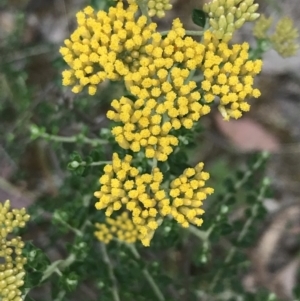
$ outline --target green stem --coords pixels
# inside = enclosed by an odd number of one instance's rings
[[[108,144],[108,141],[103,139],[93,138],[88,138],[81,134],[78,135],[65,137],[65,136],[52,135],[47,133],[45,133],[38,131],[37,132],[35,128],[32,129],[32,134],[36,136],[37,137],[44,138],[44,139],[58,142],[67,143],[75,143],[81,141],[84,143],[94,145]]]
[[[73,227],[66,222],[65,221],[56,211],[53,216],[54,219],[62,224],[67,228],[70,230],[76,235],[80,237],[83,237],[83,235],[82,231],[78,229]]]
[[[147,23],[149,24],[151,21],[151,19],[148,14],[148,0],[136,0],[136,2],[140,9],[142,14],[147,17]]]
[[[112,285],[111,289],[113,298],[114,301],[120,301],[119,293],[118,291],[117,280],[114,274],[113,267],[109,258],[106,247],[104,243],[100,243],[101,251],[103,257],[103,261],[104,261],[108,269],[109,278],[110,278]]]
[[[142,272],[145,278],[153,290],[156,296],[159,301],[165,301],[165,298],[163,294],[153,278],[149,272],[146,268],[143,268]],[[133,244],[127,244],[125,245],[129,248],[136,259],[139,260],[142,258]]]
[[[192,225],[191,224],[187,230],[191,233],[197,237],[201,240],[203,241],[207,241],[208,237],[208,231],[204,231],[200,230],[196,227]]]
[[[61,272],[75,262],[76,258],[75,254],[71,253],[66,259],[62,260],[58,260],[50,264],[44,272],[40,282],[41,283],[51,276],[54,272],[60,275],[62,274]],[[89,223],[88,221],[83,224],[81,228],[82,229],[78,229],[74,228],[64,221],[60,216],[60,215],[56,214],[55,216],[56,220],[63,224],[65,226],[73,232],[79,237],[83,237],[83,232],[85,228],[88,224]]]
[[[111,161],[98,161],[90,163],[88,163],[84,161],[83,161],[78,164],[81,166],[99,166],[103,165],[110,164],[113,162]]]
[[[50,265],[47,268],[43,273],[43,277],[41,278],[40,283],[41,283],[47,279],[54,273],[61,274],[61,270],[62,271],[71,265],[76,259],[76,258],[75,254],[71,253],[65,260],[58,260],[54,262]]]
[[[203,36],[204,31],[200,31],[186,30],[185,33],[186,36]],[[169,30],[165,31],[163,31],[159,33],[163,36],[169,35],[167,34],[171,31]]]

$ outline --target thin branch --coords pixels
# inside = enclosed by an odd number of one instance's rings
[[[53,49],[54,47],[50,45],[38,45],[40,46],[36,46],[29,48],[24,49],[26,50],[10,53],[8,54],[3,56],[1,60],[2,65],[3,64],[6,64],[21,60],[27,59],[27,58],[44,54],[52,52],[53,54]]]
[[[107,266],[110,280],[111,280],[112,285],[111,292],[112,290],[113,300],[116,301],[120,301],[120,299],[118,291],[117,280],[114,274],[113,267],[109,258],[106,247],[104,243],[100,243],[100,246],[103,257],[103,260]]]
[[[108,144],[108,141],[103,139],[94,138],[90,138],[83,136],[79,135],[75,136],[69,136],[67,137],[63,136],[53,135],[46,133],[39,132],[38,135],[38,137],[44,138],[44,139],[58,142],[73,143],[81,141],[84,143],[93,145]]]
[[[98,161],[90,163],[88,163],[84,161],[83,161],[79,163],[79,166],[99,166],[103,165],[110,164],[113,162],[111,161]]]
[[[203,33],[205,32],[201,31],[196,31],[190,30],[186,30],[185,33],[186,36],[203,36]],[[163,36],[169,35],[167,34],[171,31],[168,30],[167,31],[163,31],[159,33]]]
[[[165,298],[163,294],[153,278],[149,272],[146,268],[143,268],[142,272],[145,278],[153,290],[156,296],[159,301],[165,301]],[[136,259],[139,260],[142,258],[133,244],[127,244],[125,245],[129,248]]]

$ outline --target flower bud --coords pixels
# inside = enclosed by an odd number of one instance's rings
[[[234,4],[234,0],[227,0],[225,4],[225,6],[227,9],[232,7],[236,4]]]
[[[237,8],[235,14],[236,19],[240,19],[242,15],[242,12],[240,8]]]
[[[246,12],[248,8],[247,4],[244,2],[242,2],[239,7],[239,9],[240,9],[242,13]]]
[[[257,3],[255,4],[254,4],[249,7],[248,6],[247,12],[251,13],[255,13],[257,10],[259,6]]]
[[[219,26],[219,28],[223,28],[226,29],[227,25],[226,19],[224,15],[220,16],[218,24]]]
[[[255,13],[251,14],[251,15],[249,19],[249,21],[253,21],[259,18],[260,14],[258,13]]]
[[[254,0],[244,0],[244,4],[245,2],[247,6],[250,7],[254,2]]]
[[[219,26],[219,25],[215,19],[211,19],[210,18],[209,23],[213,29],[218,30]]]
[[[234,21],[234,15],[233,14],[229,12],[226,17],[226,20],[228,24],[231,23],[235,22]]]
[[[214,15],[217,17],[221,17],[219,16],[224,15],[224,7],[223,6],[219,6],[215,12]]]
[[[210,12],[215,13],[219,6],[221,6],[221,5],[218,0],[212,0],[214,1],[210,2],[209,9]]]
[[[245,22],[245,20],[246,19],[242,18],[238,20],[234,23],[235,28],[238,29],[242,27]]]

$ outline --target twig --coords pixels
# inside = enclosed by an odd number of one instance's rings
[[[107,164],[111,164],[112,161],[98,161],[90,163],[88,163],[84,161],[80,162],[74,161],[72,162],[71,161],[71,166],[75,168],[77,168],[79,166],[99,166]],[[73,162],[74,162],[76,163],[73,164]]]
[[[84,143],[93,145],[108,144],[108,141],[103,139],[93,138],[89,138],[81,135],[73,136],[69,136],[67,137],[63,136],[53,135],[46,133],[38,132],[40,133],[33,133],[33,129],[32,132],[33,134],[37,134],[39,138],[40,137],[49,140],[60,142],[71,143],[73,143],[81,141]]]
[[[190,30],[186,30],[185,33],[186,36],[202,36],[204,32],[202,31],[196,31]],[[169,33],[169,29],[168,31],[163,31],[159,33],[163,36],[165,36]]]
[[[137,0],[136,3],[137,3],[142,14],[147,17],[147,23],[149,24],[151,22],[151,18],[149,17],[148,10],[148,0]]]
[[[26,59],[29,57],[36,56],[47,53],[53,52],[53,49],[54,47],[47,45],[38,45],[40,46],[36,46],[29,48],[28,48],[23,51],[16,52],[2,57],[1,63],[4,64],[6,64],[21,60]]]
[[[146,268],[143,268],[142,272],[149,284],[150,285],[159,301],[165,301],[164,295],[162,293],[160,289],[149,272]],[[126,246],[129,248],[136,259],[140,261],[141,257],[134,245],[130,244],[126,244]]]
[[[187,229],[188,231],[199,238],[200,240],[205,241],[208,239],[208,232],[206,231],[200,230],[196,227],[192,225],[190,225]]]
[[[108,255],[105,244],[104,243],[100,243],[100,246],[103,257],[103,260],[107,266],[110,280],[111,280],[112,285],[111,292],[112,290],[113,300],[116,301],[120,301],[120,299],[118,291],[117,281],[113,271],[113,268]]]

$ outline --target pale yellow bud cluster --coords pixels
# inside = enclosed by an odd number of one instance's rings
[[[265,15],[262,14],[259,19],[255,22],[255,24],[253,28],[253,34],[256,38],[260,39],[264,39],[268,38],[267,32],[271,26],[273,21],[274,20],[270,17],[271,18],[266,18]]]
[[[114,80],[119,80],[127,74],[138,69],[139,65],[139,61],[143,56],[143,49],[150,39],[157,26],[155,23],[147,24],[147,20],[146,16],[142,16],[135,20],[135,14],[138,8],[136,4],[130,4],[127,10],[123,9],[123,5],[121,1],[114,7],[110,7],[109,12],[100,11],[95,13],[92,7],[89,6],[76,14],[78,27],[71,35],[70,39],[65,39],[65,47],[61,47],[60,52],[71,69],[63,71],[63,85],[68,86],[73,86],[72,92],[79,93],[86,85],[88,88],[88,92],[92,95],[96,93],[97,85],[107,79]]]
[[[154,232],[157,228],[159,224],[159,218],[158,214],[165,205],[169,205],[169,201],[164,191],[160,186],[163,180],[163,175],[158,168],[154,168],[149,175],[149,173],[140,174],[140,171],[136,168],[131,166],[132,156],[128,155],[122,160],[119,158],[118,154],[114,153],[112,163],[104,167],[104,175],[101,176],[99,181],[101,185],[100,191],[93,193],[99,200],[95,205],[97,210],[101,210],[105,209],[105,214],[109,217],[114,211],[118,211],[122,209],[127,209],[132,214],[132,221],[139,231],[141,240],[144,245],[149,245]]]
[[[213,194],[214,189],[209,187],[205,187],[205,183],[210,177],[208,173],[203,171],[204,163],[199,163],[193,168],[189,168],[185,169],[182,175],[175,179],[170,183],[170,190],[169,194],[171,199],[170,214],[176,221],[184,227],[189,227],[190,223],[200,227],[203,221],[200,217],[205,211],[201,208],[203,202],[207,197],[207,195]]]
[[[10,203],[8,200],[4,203],[0,203],[0,300],[5,301],[22,301],[21,292],[20,288],[24,283],[23,279],[25,275],[24,266],[26,263],[26,259],[22,255],[22,250],[25,244],[20,238],[22,237],[8,238],[8,235],[13,232],[14,229],[24,227],[26,223],[30,218],[25,209],[14,209],[10,210]]]
[[[297,42],[299,35],[298,29],[294,26],[292,19],[287,17],[285,17],[278,21],[274,34],[270,36],[270,40],[274,49],[283,57],[287,57],[295,55],[298,49],[299,49],[299,45]]]
[[[240,28],[244,23],[248,21],[252,21],[256,20],[260,16],[256,12],[258,8],[258,4],[253,4],[255,0],[214,0],[204,4],[203,9],[208,15],[212,33],[216,36],[216,38],[224,42],[230,41],[233,35],[234,31]]]
[[[161,18],[165,17],[165,11],[171,10],[172,9],[172,5],[170,2],[170,0],[149,0],[148,3],[148,13],[149,17],[151,17],[158,16],[156,17]]]
[[[257,60],[253,61],[249,59],[249,43],[236,44],[229,48],[227,43],[221,42],[221,44],[211,32],[206,31],[204,35],[204,43],[207,49],[204,62],[201,68],[203,71],[204,79],[201,84],[204,94],[204,100],[208,103],[212,102],[217,96],[219,99],[219,108],[225,120],[229,120],[231,117],[237,119],[241,117],[243,112],[249,111],[250,105],[244,100],[248,97],[254,97],[256,98],[260,96],[260,91],[253,88],[254,78],[261,70],[262,66],[262,60]]]
[[[95,235],[98,239],[106,244],[108,244],[112,239],[116,238],[121,241],[128,243],[134,243],[139,240],[142,240],[143,238],[142,234],[139,231],[139,226],[135,225],[132,221],[133,220],[129,217],[129,213],[125,211],[115,219],[107,217],[104,224],[96,223],[97,232],[95,230]]]

